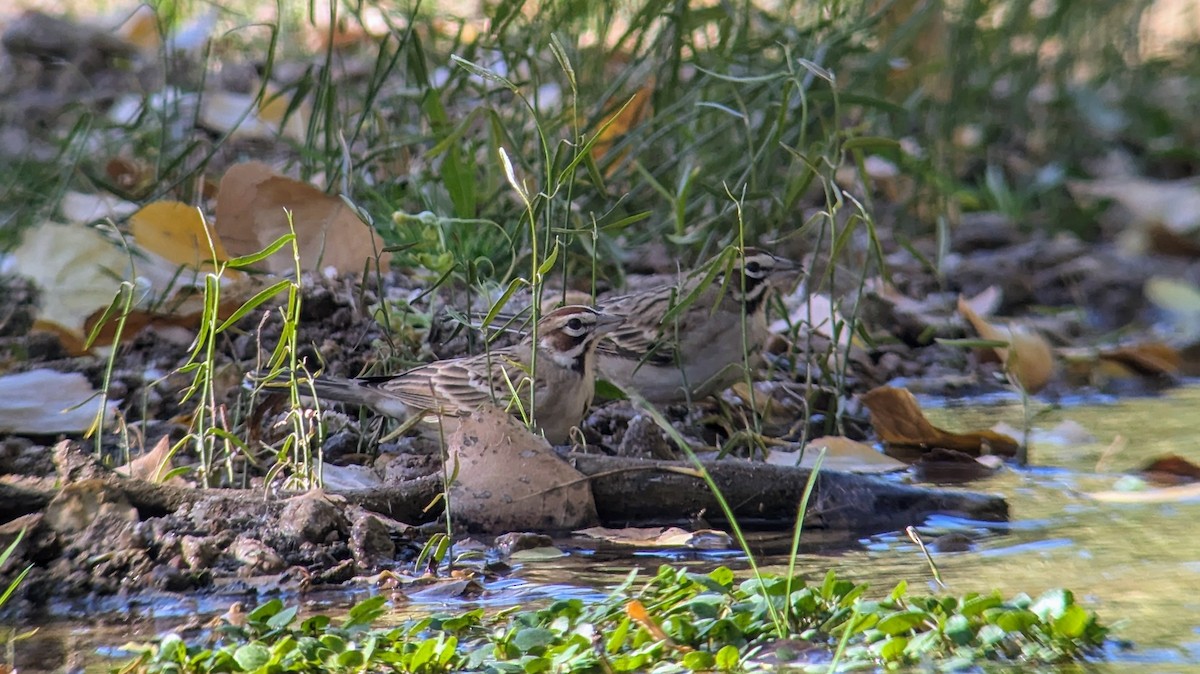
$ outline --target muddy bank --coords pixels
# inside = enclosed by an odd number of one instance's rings
[[[53,600],[112,594],[131,598],[146,593],[211,591],[238,579],[294,591],[358,582],[381,582],[380,572],[410,575],[425,536],[418,525],[437,520],[438,508],[426,508],[442,490],[439,478],[425,477],[379,489],[344,492],[266,493],[262,490],[202,489],[154,483],[115,475],[74,444],[63,442],[53,450],[59,488],[34,479],[0,488],[10,522],[0,529],[0,543],[9,543],[22,528],[27,532],[4,574],[34,564],[8,610],[33,615]],[[976,519],[1003,520],[1008,514],[1003,499],[970,493],[916,488],[877,478],[830,472],[819,479],[806,524],[812,528],[851,529],[862,532],[882,531],[917,522],[936,512],[952,512]],[[584,474],[593,474],[600,524],[618,527],[655,521],[686,525],[698,513],[719,511],[697,478],[686,473],[681,464],[578,455],[571,459]],[[737,461],[714,462],[709,470],[747,524],[783,528],[792,520],[808,471]],[[505,553],[514,549],[512,535],[501,538]]]

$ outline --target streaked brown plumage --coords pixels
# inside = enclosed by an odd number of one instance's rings
[[[773,283],[799,267],[764,250],[747,247],[733,261],[727,275],[722,269],[704,284],[713,260],[676,285],[666,285],[622,296],[603,298],[599,304],[605,312],[625,318],[625,323],[602,340],[597,350],[599,375],[624,388],[635,390],[651,402],[663,404],[701,398],[721,390],[744,378],[747,361],[754,366],[769,334],[766,314]],[[695,293],[694,299],[672,316],[672,311]]]
[[[318,377],[312,383],[319,398],[372,407],[379,413],[405,420],[418,413],[435,431],[439,418],[446,433],[453,432],[457,418],[489,404],[518,415],[529,405],[529,384],[536,385],[534,420],[551,444],[568,443],[571,429],[579,424],[593,399],[597,343],[600,337],[619,326],[623,319],[582,306],[567,306],[545,314],[538,324],[535,364],[532,336],[511,347],[500,348],[475,356],[437,361],[394,375],[350,379]]]

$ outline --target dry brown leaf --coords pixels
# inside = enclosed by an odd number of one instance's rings
[[[923,453],[934,448],[953,449],[972,456],[991,454],[1005,456],[1015,456],[1020,444],[1011,437],[989,430],[964,433],[949,432],[932,425],[924,415],[915,398],[908,390],[885,386],[873,389],[861,397],[862,402],[870,410],[872,423],[881,440],[891,449],[895,448],[917,450]]]
[[[1183,358],[1177,349],[1160,342],[1145,342],[1099,352],[1099,359],[1122,365],[1133,373],[1142,376],[1177,376],[1183,363]]]
[[[821,464],[821,469],[860,473],[884,473],[907,469],[907,464],[886,455],[869,445],[841,436],[827,436],[808,441],[804,451],[786,452],[772,449],[766,460],[767,464],[810,468],[814,466],[821,449],[825,448],[825,454]]]
[[[1073,383],[1102,386],[1116,380],[1143,380],[1152,385],[1171,381],[1184,373],[1186,363],[1183,353],[1171,346],[1160,342],[1127,345],[1099,351],[1088,348],[1059,349],[1058,354],[1066,366],[1067,379]]]
[[[262,250],[289,231],[287,212],[291,212],[299,249],[301,269],[308,270],[332,267],[343,273],[362,272],[368,260],[374,260],[378,254],[381,265],[386,265],[390,255],[381,252],[383,243],[374,230],[360,220],[340,198],[328,195],[311,185],[276,174],[269,166],[260,162],[247,162],[231,167],[222,179],[217,199],[215,228],[229,253],[236,256],[248,255]],[[293,270],[292,250],[289,245],[257,265],[272,273],[283,274]]]
[[[111,157],[105,165],[105,173],[108,179],[115,185],[119,187],[127,194],[142,196],[153,185],[155,178],[154,173],[150,166],[141,160],[131,159],[123,157]]]
[[[97,330],[93,347],[111,345],[116,337],[117,327],[122,327],[121,339],[125,341],[133,338],[142,330],[152,325],[159,329],[175,328],[192,332],[198,327],[203,317],[202,296],[197,292],[187,302],[172,301],[174,313],[170,313],[133,308],[125,317],[123,326],[119,326],[114,317],[110,316],[108,321]],[[218,306],[217,316],[218,320],[223,320],[233,314],[248,296],[247,292],[249,285],[260,285],[256,283],[242,286],[221,300]],[[98,308],[84,318],[83,334],[91,334],[97,323],[105,315],[105,308]],[[78,342],[78,348],[82,349],[82,342]]]
[[[1009,347],[998,347],[993,350],[1012,377],[1029,393],[1035,393],[1043,388],[1053,377],[1055,366],[1054,358],[1049,344],[1041,335],[1026,327],[1017,325],[1003,326],[993,325],[978,315],[972,306],[961,296],[958,303],[958,310],[982,338],[997,341],[1008,342]]]
[[[752,409],[755,416],[762,422],[765,433],[783,435],[800,419],[804,417],[806,402],[802,393],[781,382],[754,382],[753,391],[746,381],[738,381],[721,398],[733,405],[739,405]]]
[[[985,462],[989,459],[995,459],[995,456],[974,457],[956,450],[935,448],[918,459],[914,466],[914,474],[921,482],[948,483],[959,483],[979,479],[990,476],[997,472],[1001,466]]]
[[[1168,454],[1156,458],[1150,462],[1139,471],[1148,481],[1161,485],[1174,485],[1187,484],[1200,481],[1200,467],[1183,457],[1173,454]]]

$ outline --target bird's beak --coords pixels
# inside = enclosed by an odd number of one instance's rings
[[[625,322],[625,317],[599,312],[597,316],[596,334],[606,334],[613,331]]]
[[[803,272],[803,267],[801,263],[783,257],[773,256],[775,263],[775,272],[793,272],[798,271]]]

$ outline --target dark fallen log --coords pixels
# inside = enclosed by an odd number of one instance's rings
[[[295,491],[280,491],[269,494],[260,489],[209,489],[151,482],[122,476],[101,464],[73,443],[63,442],[55,447],[54,460],[62,482],[68,484],[90,479],[102,481],[110,492],[123,496],[133,507],[137,508],[142,519],[175,513],[184,508],[191,509],[200,504],[220,510],[261,510],[265,514],[276,514],[275,504],[303,493]],[[434,475],[376,489],[348,490],[336,494],[350,503],[403,522],[418,523],[434,519],[441,511],[441,506],[430,508],[442,488],[440,476]],[[38,508],[24,509],[28,512],[40,509],[54,497],[55,491],[42,492],[27,490],[24,494],[27,503],[40,504]]]
[[[822,471],[819,475],[804,523],[809,528],[855,530],[892,530],[920,522],[935,513],[954,514],[982,521],[1006,521],[1008,506],[1002,497],[972,492],[911,486],[878,476]],[[716,499],[689,463],[571,453],[567,459],[590,480],[600,520],[607,526],[685,522],[701,514],[711,521],[722,521],[723,515]],[[56,462],[64,482],[90,478],[102,480],[137,508],[142,518],[160,516],[205,504],[207,510],[263,509],[271,513],[273,504],[297,493],[277,493],[269,497],[260,490],[205,489],[154,483],[122,477],[97,464],[91,456],[65,443],[56,448]],[[810,471],[806,469],[730,459],[705,464],[739,521],[769,528],[792,526]],[[442,504],[436,502],[443,485],[436,475],[378,488],[342,491],[335,494],[349,503],[411,525],[431,521],[442,513]],[[26,513],[38,510],[53,497],[53,493],[21,490]]]
[[[28,514],[42,511],[53,496],[52,492],[37,489],[18,485],[0,483],[0,523],[6,522]]]
[[[828,471],[821,471],[818,476],[804,521],[807,528],[885,531],[917,524],[936,513],[953,514],[982,521],[1007,521],[1009,508],[1003,497],[972,492],[910,486],[877,476]],[[567,457],[580,472],[590,476],[599,517],[609,527],[683,520],[702,514],[708,520],[723,521],[721,508],[703,480],[689,473],[695,468],[687,462],[656,461],[595,455],[572,454]],[[792,527],[810,473],[810,469],[771,465],[732,458],[704,464],[740,522],[770,527]]]

